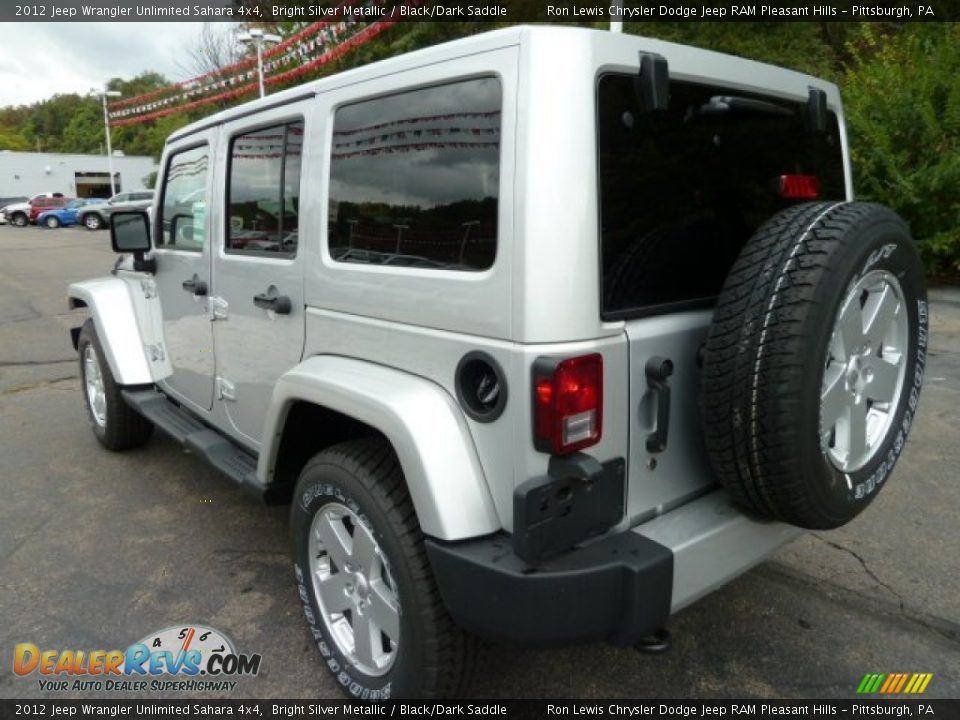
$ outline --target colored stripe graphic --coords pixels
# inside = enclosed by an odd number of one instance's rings
[[[881,683],[885,679],[885,674],[873,673],[867,673],[864,677],[857,691],[860,694],[871,694],[877,692]]]
[[[866,673],[856,689],[857,694],[919,694],[924,693],[932,678],[932,673],[894,673],[890,674],[878,673]]]
[[[891,689],[891,693],[900,693],[904,685],[908,681],[909,674],[903,673],[900,678],[896,685],[896,687]]]

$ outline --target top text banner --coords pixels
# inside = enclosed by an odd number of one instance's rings
[[[390,20],[397,21],[547,22],[578,23],[677,21],[689,22],[712,21],[806,21],[939,22],[960,20],[960,0],[929,0],[925,2],[885,0],[842,0],[835,2],[812,0],[770,0],[756,3],[703,0],[695,2],[618,0],[439,0],[377,1],[281,0],[53,0],[30,3],[4,1],[0,6],[0,22],[147,22],[196,21],[253,22],[280,20],[312,22],[342,18],[364,21]]]

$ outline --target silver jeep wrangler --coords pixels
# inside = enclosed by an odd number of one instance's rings
[[[166,144],[153,213],[116,213],[110,231],[119,259],[112,276],[69,286],[70,306],[89,310],[90,319],[73,331],[91,426],[102,444],[113,451],[142,446],[156,426],[266,501],[291,503],[292,556],[300,600],[323,660],[345,692],[358,698],[441,697],[463,692],[480,636],[534,643],[605,641],[651,649],[667,646],[666,622],[678,610],[750,568],[806,528],[837,528],[863,510],[885,484],[910,428],[923,376],[927,331],[925,280],[908,228],[891,210],[854,201],[847,143],[838,88],[819,79],[756,62],[644,38],[571,28],[517,27],[459,40],[319,80],[214,115],[175,133]]]

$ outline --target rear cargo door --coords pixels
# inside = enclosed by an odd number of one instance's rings
[[[709,328],[716,299],[742,247],[764,221],[791,204],[816,199],[843,199],[846,195],[840,125],[834,112],[820,113],[810,95],[787,99],[748,92],[720,83],[671,80],[668,108],[647,112],[638,98],[634,75],[612,72],[599,78],[597,120],[603,320],[624,322],[630,353],[630,432],[628,508],[632,523],[667,510],[712,486],[715,481],[704,448],[698,403],[700,377],[698,355]]]

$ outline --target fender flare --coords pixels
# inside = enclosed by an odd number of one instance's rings
[[[502,528],[467,425],[462,413],[449,393],[432,381],[374,363],[337,356],[324,355],[308,358],[282,376],[275,386],[265,425],[258,469],[261,482],[270,483],[289,408],[296,402],[309,402],[353,418],[378,430],[390,441],[398,457],[423,533],[438,539],[452,541],[494,533]]]
[[[98,336],[114,378],[119,385],[133,385],[150,384],[154,382],[143,344],[134,306],[127,283],[118,278],[100,278],[71,284],[68,289],[68,306],[72,309],[85,306],[89,308]]]

